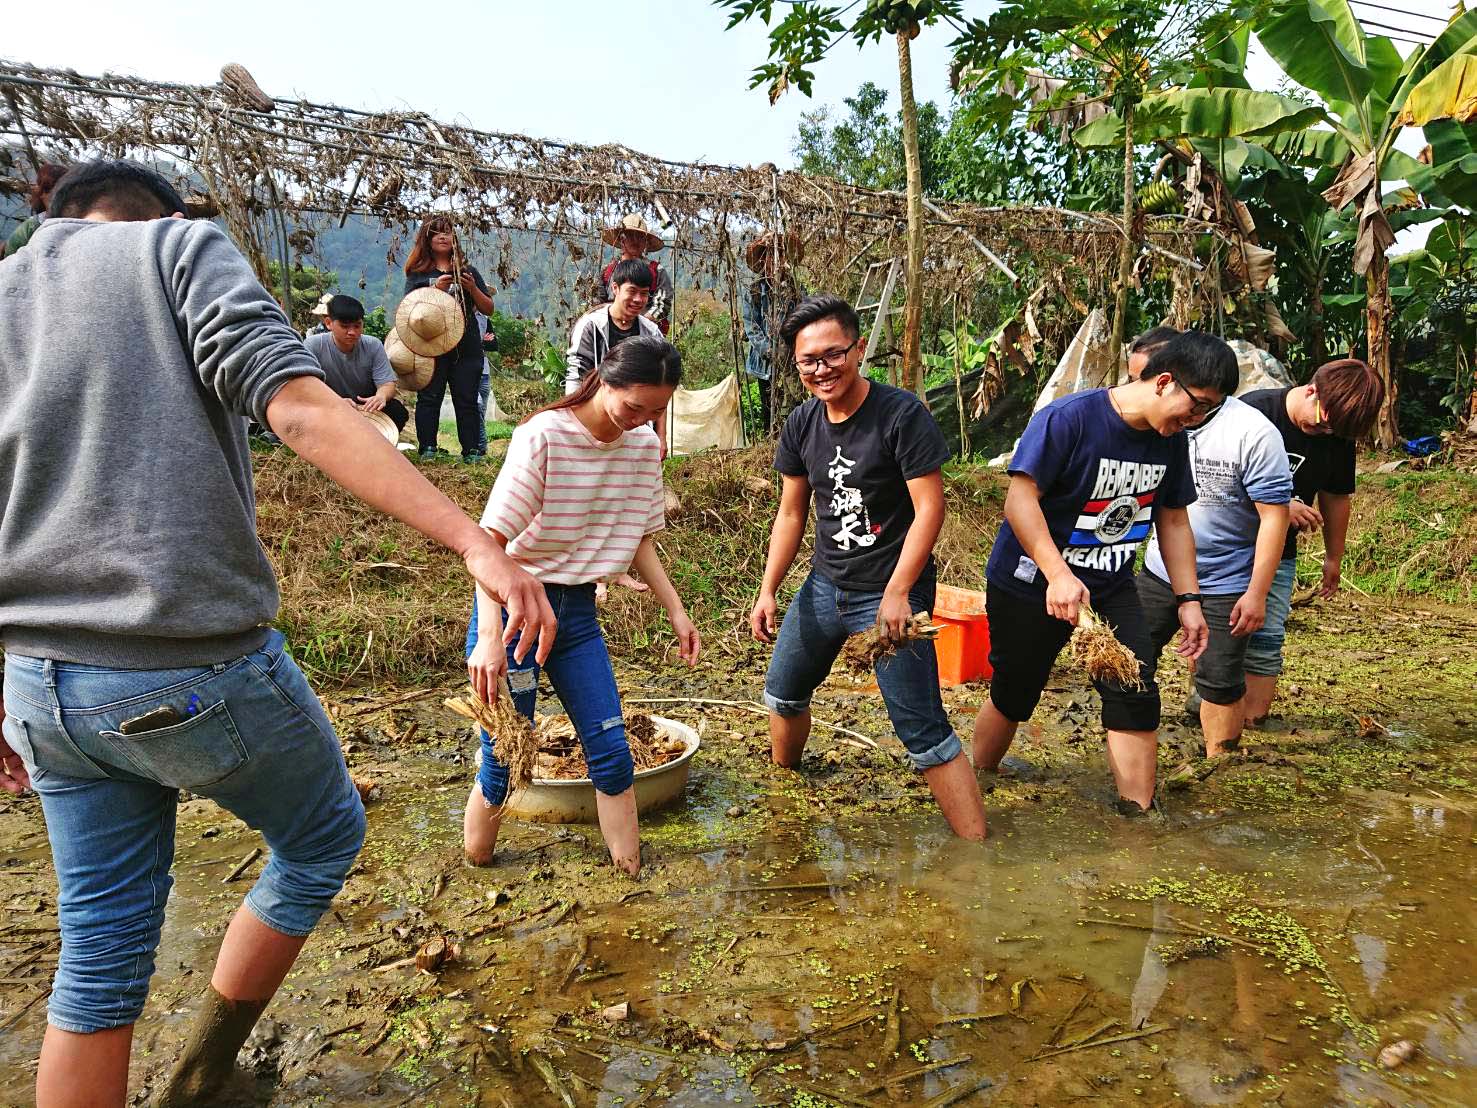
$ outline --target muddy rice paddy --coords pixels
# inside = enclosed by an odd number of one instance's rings
[[[1015,1105],[1093,1103],[1449,1105],[1477,1103],[1477,838],[1477,624],[1464,611],[1390,606],[1357,597],[1294,612],[1290,685],[1267,728],[1248,734],[1243,755],[1213,768],[1193,757],[1197,731],[1177,722],[1185,681],[1169,662],[1163,769],[1163,819],[1126,821],[1112,814],[1092,692],[1061,671],[1017,750],[1033,769],[1015,780],[985,781],[991,835],[984,847],[953,841],[889,731],[878,697],[840,677],[816,701],[817,732],[799,773],[769,766],[764,715],[737,704],[759,694],[764,656],[733,641],[693,676],[618,665],[627,700],[702,729],[686,803],[644,822],[645,866],[639,882],[615,874],[594,829],[517,824],[505,830],[494,869],[462,866],[459,823],[476,749],[463,723],[439,707],[449,689],[360,689],[328,695],[353,771],[376,781],[367,845],[346,887],[245,1051],[241,1103],[265,1105]],[[133,1082],[144,1098],[182,1040],[226,922],[261,861],[225,882],[257,843],[253,833],[206,801],[182,804],[175,886],[152,995],[138,1030]],[[54,888],[38,801],[0,799],[0,1062],[4,1104],[28,1105],[56,949]],[[416,970],[416,948],[443,934],[459,953],[435,975]],[[962,734],[986,690],[976,685],[946,694]],[[1376,1061],[1382,1046],[1411,1041],[1415,1055],[1393,1070]]]

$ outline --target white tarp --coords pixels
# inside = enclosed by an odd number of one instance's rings
[[[1126,357],[1122,358],[1113,381],[1109,381],[1107,349],[1111,338],[1106,315],[1101,309],[1094,308],[1089,313],[1064,352],[1056,368],[1041,391],[1033,408],[1033,414],[1059,398],[1087,389],[1120,383],[1126,379]],[[1259,389],[1289,387],[1294,383],[1289,372],[1272,354],[1240,339],[1234,339],[1227,342],[1236,355],[1239,369],[1238,395]],[[987,463],[992,467],[1001,468],[1007,465],[1014,451],[1010,450]]]
[[[691,454],[709,448],[732,449],[743,445],[739,384],[737,375],[729,375],[724,381],[707,389],[689,390],[679,386],[673,396],[668,411],[669,453],[673,455]]]

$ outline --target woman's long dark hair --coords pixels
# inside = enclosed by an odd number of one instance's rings
[[[418,230],[404,269],[407,274],[427,273],[435,268],[431,244],[431,237],[437,233],[452,233],[454,241],[452,256],[453,268],[460,270],[462,263],[462,254],[452,221],[447,216],[436,216],[425,221]]]
[[[577,407],[591,399],[602,384],[619,389],[642,385],[675,387],[680,384],[682,369],[681,355],[673,345],[660,337],[638,336],[623,341],[608,353],[599,366],[585,375],[576,391],[538,410],[534,415],[544,412]]]

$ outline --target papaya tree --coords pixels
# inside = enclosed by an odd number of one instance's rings
[[[923,396],[925,372],[921,357],[923,298],[923,191],[918,119],[912,79],[911,43],[923,27],[943,20],[960,25],[962,0],[867,0],[848,24],[845,18],[857,5],[833,6],[813,0],[794,0],[783,5],[784,17],[775,23],[775,0],[714,0],[715,5],[730,12],[728,29],[754,18],[769,26],[769,59],[754,69],[750,87],[767,86],[771,105],[791,86],[810,97],[814,81],[813,67],[838,40],[849,38],[860,44],[880,41],[885,34],[895,38],[897,46],[903,146],[906,173],[907,239],[903,352],[904,376]]]

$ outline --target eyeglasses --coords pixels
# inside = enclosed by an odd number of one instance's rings
[[[815,358],[797,359],[797,367],[801,376],[806,378],[815,376],[823,366],[827,368],[838,369],[844,365],[850,352],[859,344],[859,337],[843,349],[829,351]]]
[[[1174,382],[1192,401],[1191,415],[1197,417],[1205,417],[1216,411],[1223,404],[1223,400],[1210,401],[1197,396],[1176,376],[1172,375]]]

